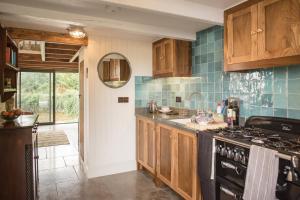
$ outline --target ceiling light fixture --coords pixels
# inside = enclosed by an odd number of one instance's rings
[[[70,36],[74,38],[82,38],[86,37],[86,33],[83,28],[83,27],[71,25],[70,26],[67,30],[68,30]]]

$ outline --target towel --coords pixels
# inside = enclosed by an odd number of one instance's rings
[[[276,200],[276,187],[278,175],[279,159],[277,155],[277,151],[254,145],[250,146],[250,153],[248,165],[244,192],[243,197],[244,200]]]
[[[204,200],[215,200],[215,181],[213,177],[213,181],[212,179],[212,175],[214,177],[214,171],[215,169],[213,159],[213,154],[214,156],[213,149],[214,145],[213,134],[203,131],[198,131],[197,133],[198,141],[198,173],[200,181],[201,192]]]

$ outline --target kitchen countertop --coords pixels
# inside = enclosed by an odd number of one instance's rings
[[[4,121],[6,120],[0,119],[0,130],[15,129],[27,128],[31,128],[36,124],[38,117],[37,113],[32,115],[22,115],[18,117],[18,118],[13,121],[9,122]]]
[[[135,114],[137,116],[148,118],[156,122],[157,122],[168,125],[175,128],[195,134],[197,130],[189,127],[186,125],[179,123],[177,123],[169,120],[176,119],[180,119],[191,118],[191,115],[170,115],[159,113],[150,113],[145,109],[136,109]],[[213,134],[212,131],[211,134]],[[203,131],[205,131],[204,129]]]

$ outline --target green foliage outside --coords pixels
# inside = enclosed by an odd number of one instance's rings
[[[49,112],[52,108],[51,106],[53,105],[52,98],[49,98],[50,90],[52,94],[53,79],[52,74],[47,73],[31,72],[22,72],[21,77],[21,108],[26,111],[32,111],[38,113]],[[56,112],[65,113],[63,114],[72,117],[77,117],[79,112],[79,100],[78,96],[79,90],[79,80],[78,73],[55,73],[56,81],[56,98],[55,100]],[[48,83],[51,82],[51,84]]]
[[[56,111],[64,113],[70,116],[78,116],[79,112],[79,97],[78,99],[79,91],[79,78],[77,73],[58,73],[60,74],[56,74]]]

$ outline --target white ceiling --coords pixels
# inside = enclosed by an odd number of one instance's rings
[[[184,0],[187,1],[193,2],[197,3],[213,7],[224,9],[231,7],[231,6],[237,4],[235,3],[239,3],[242,1],[230,0]]]
[[[104,28],[116,31],[119,30],[133,32],[137,34],[144,35],[155,38],[158,37],[170,37],[186,39],[190,40],[195,39],[195,32],[217,24],[222,24],[223,20],[223,10],[231,5],[241,2],[241,0],[141,0],[70,0],[66,1],[56,0],[0,0],[0,19],[5,25],[53,31],[64,32],[70,23],[85,26],[87,30],[100,31]]]

